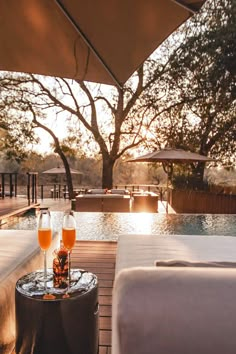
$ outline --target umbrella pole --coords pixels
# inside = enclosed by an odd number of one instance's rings
[[[167,175],[166,188],[166,214],[168,214],[168,209],[169,193],[169,174],[171,173],[172,169],[171,165],[167,162],[162,162],[163,169]]]
[[[169,192],[169,180],[172,180],[173,169],[173,165],[172,163],[166,164],[167,181],[167,187],[166,185],[167,191],[167,195],[166,208],[166,212],[168,215],[168,211],[169,195],[170,195]]]
[[[167,172],[167,185],[166,186],[167,190],[167,194],[166,207],[166,214],[168,214],[168,207],[169,193],[169,176]]]

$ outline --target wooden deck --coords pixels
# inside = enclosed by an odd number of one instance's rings
[[[13,214],[22,210],[26,210],[29,208],[27,199],[23,198],[9,198],[7,197],[3,199],[0,199],[0,218],[5,217],[6,217],[9,215]],[[32,204],[33,207],[36,204]]]
[[[18,197],[8,198],[10,197],[6,197],[3,199],[0,198],[0,218],[5,217],[12,214],[19,213],[22,211],[33,208],[40,205],[41,207],[45,207],[46,206],[50,208],[50,210],[55,211],[63,211],[71,207],[71,201],[67,199],[56,199],[58,200],[48,198],[43,200],[39,199],[36,203],[32,203],[28,206],[28,200],[25,198]]]
[[[71,259],[72,261],[72,267],[85,269],[92,272],[98,276],[99,286],[99,354],[111,354],[111,315],[112,293],[115,271],[115,264],[117,244],[116,242],[108,241],[76,241],[76,245],[73,250]]]

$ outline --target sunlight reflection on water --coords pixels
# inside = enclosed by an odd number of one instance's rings
[[[213,235],[236,236],[236,215],[217,215],[207,214],[203,215],[183,214],[173,214],[135,213],[83,213],[75,212],[75,216],[77,225],[77,239],[84,240],[117,240],[120,234],[151,234],[166,235],[170,234],[183,235]],[[29,213],[22,217],[19,217],[17,222],[10,223],[2,226],[2,229],[36,229],[36,217]],[[63,216],[63,212],[51,212],[53,225],[54,230],[61,232],[61,228]]]

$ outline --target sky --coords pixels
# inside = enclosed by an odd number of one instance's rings
[[[57,117],[54,107],[50,109],[48,109],[47,118],[43,121],[44,125],[46,121],[47,127],[51,129],[60,141],[68,136],[68,132],[66,128],[67,124],[66,119],[68,116],[68,112],[63,113],[61,110]],[[42,142],[37,145],[33,146],[33,150],[44,154],[49,153],[54,151],[50,146],[53,141],[52,137],[44,130],[40,128],[36,128],[35,132]],[[113,87],[109,85],[99,85],[100,90],[105,96],[107,98],[111,96]],[[107,114],[102,107],[101,103],[97,102],[96,107],[97,107],[98,117],[102,114],[103,123]],[[81,95],[80,91],[76,92],[76,86],[73,86],[73,90],[75,95],[77,93],[80,97],[80,103],[82,103],[84,99],[84,104],[86,104],[88,99]],[[71,97],[63,97],[64,103],[70,105],[71,103]],[[94,84],[95,92],[97,88],[97,84]],[[46,77],[47,82],[51,78]],[[93,88],[93,84],[90,83],[90,87]],[[52,89],[54,84],[52,80]],[[43,80],[45,78],[42,76]],[[50,80],[49,83],[51,85]],[[103,128],[105,125],[103,124]],[[72,105],[73,107],[73,100]]]
[[[44,130],[40,128],[35,128],[36,135],[40,138],[40,142],[36,145],[33,146],[33,150],[43,154],[49,153],[54,151],[50,145],[53,141],[52,137]],[[67,132],[65,128],[65,122],[63,119],[59,119],[56,121],[52,118],[48,118],[47,121],[47,127],[50,128],[59,139],[60,140],[66,137],[67,136]]]

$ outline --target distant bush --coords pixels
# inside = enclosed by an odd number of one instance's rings
[[[209,190],[209,186],[207,181],[203,181],[194,176],[179,175],[175,175],[172,179],[172,184],[174,189],[195,190]]]

